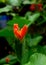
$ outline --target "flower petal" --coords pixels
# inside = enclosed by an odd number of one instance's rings
[[[28,30],[27,24],[26,26],[25,24],[21,30],[22,39],[24,37]]]
[[[14,29],[17,29],[18,31],[18,24],[14,24]]]

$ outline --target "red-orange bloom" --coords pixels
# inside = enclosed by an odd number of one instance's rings
[[[28,29],[28,26],[26,25],[25,24],[21,30],[19,30],[18,24],[14,24],[14,33],[17,38],[21,40],[22,40],[26,33]]]
[[[42,5],[43,6],[42,4],[38,4],[37,7],[38,5],[38,11],[42,11],[43,9]]]
[[[36,9],[36,4],[30,4],[32,5],[28,8],[32,11],[35,11]]]

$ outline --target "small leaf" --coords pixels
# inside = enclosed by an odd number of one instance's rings
[[[38,36],[34,38],[31,38],[29,35],[27,39],[27,44],[29,47],[39,45],[37,44],[41,41],[42,37],[43,36]]]
[[[31,22],[27,25],[30,26],[32,24],[39,18],[40,14],[41,13],[36,13],[33,15],[28,17],[28,20]]]
[[[28,20],[29,15],[30,17],[32,13],[32,12],[30,12],[30,11],[26,13],[25,16]]]

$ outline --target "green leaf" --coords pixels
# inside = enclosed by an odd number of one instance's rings
[[[41,41],[42,37],[43,36],[38,36],[34,38],[31,38],[30,34],[29,36],[27,36],[26,40],[27,44],[29,47],[39,45],[37,44]]]
[[[21,0],[7,0],[7,2],[13,6],[20,6],[21,2]]]
[[[30,58],[30,61],[26,64],[24,65],[46,65],[46,56],[42,54],[38,53],[34,53]]]
[[[24,5],[29,4],[35,4],[36,2],[36,0],[24,0],[23,3]]]
[[[30,61],[29,62],[24,65],[30,65],[31,64]]]
[[[24,25],[29,23],[30,22],[26,19],[22,17],[18,17],[20,16],[16,17],[12,20],[8,22],[8,25],[14,27],[12,26],[16,23],[20,26],[18,27],[23,27]]]
[[[26,18],[28,19],[29,16],[31,16],[32,12],[28,11],[25,15]]]
[[[37,13],[29,17],[29,19],[27,19],[23,17],[19,17],[19,16],[14,18],[14,19],[8,22],[7,24],[13,27],[13,26],[15,23],[19,24],[20,27],[22,27],[26,24],[29,26],[35,22],[40,15],[40,13]]]
[[[31,4],[29,0],[24,0],[23,3],[24,4]]]
[[[11,11],[12,10],[12,6],[7,5],[6,7],[2,8],[0,8],[0,13],[5,12]]]
[[[33,14],[33,15],[28,17],[28,20],[31,22],[27,25],[30,26],[32,24],[39,18],[40,14],[41,13],[37,13]]]

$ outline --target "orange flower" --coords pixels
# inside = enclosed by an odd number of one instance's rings
[[[6,63],[10,62],[10,59],[8,57],[4,60],[6,60]]]
[[[22,40],[26,33],[28,29],[28,26],[26,25],[25,24],[21,30],[19,30],[18,24],[14,24],[14,33],[17,38],[21,40]]]

